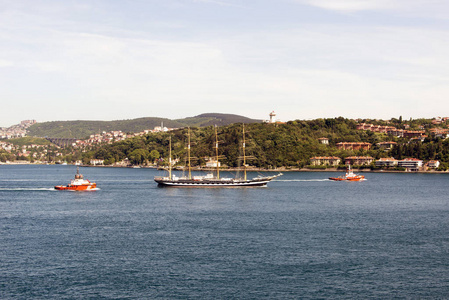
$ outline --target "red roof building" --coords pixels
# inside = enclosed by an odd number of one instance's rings
[[[374,158],[369,156],[353,156],[345,158],[345,164],[348,165],[367,165],[371,164],[374,160]]]
[[[341,160],[339,157],[313,157],[311,158],[310,159],[311,165],[315,166],[326,165],[337,166],[340,164]]]
[[[342,150],[368,150],[371,148],[372,144],[363,142],[340,142],[342,143],[337,143],[336,148]]]

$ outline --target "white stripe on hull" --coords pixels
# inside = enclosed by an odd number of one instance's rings
[[[255,186],[266,186],[269,181],[270,180],[266,181],[247,182],[233,183],[185,183],[181,182],[165,181],[155,181],[161,185],[179,187],[234,187]]]
[[[237,180],[233,179],[227,180],[214,179],[210,180],[199,180],[185,179],[183,178],[174,180],[166,177],[155,177],[154,179],[158,184],[162,186],[179,187],[241,187],[262,186],[266,186],[268,182],[282,175],[282,173],[274,176],[266,177],[259,177],[249,180]]]

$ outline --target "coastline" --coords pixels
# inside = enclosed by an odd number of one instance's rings
[[[281,167],[273,169],[257,168],[247,168],[247,172],[331,172],[335,173],[338,172],[345,173],[345,169],[332,168],[320,169],[298,168]],[[382,170],[360,169],[354,168],[353,171],[360,173],[400,173],[409,174],[413,173],[424,174],[448,174],[449,170],[447,171],[425,170],[427,171],[410,171],[388,170]],[[15,161],[13,162],[0,162],[0,165],[58,165],[62,166],[62,164],[47,163],[39,162],[35,162],[33,163],[25,161]],[[133,166],[113,165],[80,165],[78,166],[85,167],[118,168],[134,168]],[[192,168],[192,171],[215,171],[217,168]],[[236,172],[243,170],[236,168],[220,168],[220,171]],[[135,169],[159,169],[158,167],[154,166],[140,166]],[[173,171],[183,171],[183,168],[174,168]],[[75,164],[67,164],[67,166],[75,166]]]

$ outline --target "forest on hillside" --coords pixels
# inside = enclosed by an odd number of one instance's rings
[[[343,159],[349,156],[370,156],[376,159],[383,157],[392,157],[399,159],[410,157],[426,160],[441,160],[441,169],[447,169],[449,162],[449,140],[427,138],[422,142],[403,138],[399,138],[380,133],[356,129],[357,121],[341,118],[319,119],[307,121],[298,120],[280,124],[253,123],[245,125],[246,155],[252,158],[247,163],[252,166],[264,168],[291,167],[297,168],[306,166],[310,164],[310,158],[314,156],[336,156]],[[143,164],[157,160],[162,163],[161,158],[168,158],[169,142],[171,138],[173,158],[179,159],[179,165],[184,165],[187,157],[187,142],[190,130],[192,165],[204,166],[206,158],[214,156],[215,130],[214,126],[185,128],[166,133],[154,133],[104,146],[83,154],[86,163],[90,158],[104,159],[106,164],[112,164],[127,158],[134,164]],[[241,163],[240,158],[242,154],[242,124],[230,124],[232,125],[217,127],[220,160],[225,166],[236,167]],[[374,146],[369,150],[338,150],[335,145],[340,142],[368,142]],[[431,123],[423,120],[405,121],[395,119],[397,127],[421,128],[424,123],[427,129],[433,127]],[[393,141],[398,144],[390,150],[386,151],[378,147],[377,142]],[[321,144],[318,139],[324,137],[329,139],[329,145]]]
[[[242,116],[230,114],[208,113],[192,117],[174,120],[163,118],[149,117],[126,120],[104,121],[85,121],[81,120],[73,121],[58,121],[37,123],[28,128],[28,136],[41,137],[64,138],[70,138],[85,139],[94,134],[99,134],[104,131],[106,132],[115,131],[121,131],[125,133],[134,133],[152,129],[157,126],[161,126],[162,123],[164,127],[173,128],[180,128],[189,126],[194,127],[202,127],[214,125],[225,126],[234,123],[255,123],[263,121],[252,119]]]

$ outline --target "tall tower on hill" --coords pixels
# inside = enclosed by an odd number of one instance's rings
[[[272,111],[269,116],[270,116],[270,120],[269,123],[275,123],[275,119],[274,118],[276,115],[277,114],[273,111]]]

